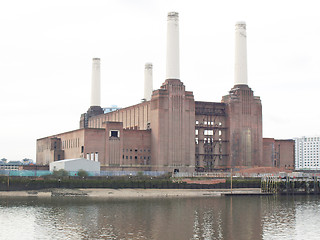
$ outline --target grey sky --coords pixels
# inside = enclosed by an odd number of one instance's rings
[[[166,16],[169,11],[178,11],[180,15],[180,73],[187,90],[193,91],[196,101],[219,101],[233,86],[234,40],[234,25],[236,21],[242,20],[247,22],[248,50],[248,84],[262,100],[263,112],[263,137],[290,138],[297,136],[319,134],[320,128],[318,122],[320,118],[319,106],[320,52],[320,15],[316,1],[222,1],[203,0],[159,1],[154,0],[74,1],[18,1],[0,2],[1,37],[0,42],[0,158],[5,157],[11,160],[20,160],[25,157],[35,159],[36,139],[78,128],[80,114],[86,111],[90,102],[91,61],[93,57],[101,57],[101,101],[103,107],[114,105],[122,107],[138,103],[143,96],[143,86],[144,66],[145,62],[152,62],[154,67],[154,89],[159,88],[165,77]]]

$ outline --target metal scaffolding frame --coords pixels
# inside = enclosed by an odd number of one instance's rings
[[[218,161],[225,159],[229,156],[226,152],[226,143],[229,142],[226,135],[227,127],[221,124],[224,122],[221,118],[225,118],[226,116],[225,103],[200,102],[196,102],[196,108],[195,110],[197,123],[194,128],[198,130],[198,142],[196,145],[196,167],[198,167],[198,170],[211,171],[218,165]],[[205,130],[212,130],[213,135],[205,135]]]

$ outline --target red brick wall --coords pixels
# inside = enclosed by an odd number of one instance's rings
[[[123,133],[124,139],[123,143],[122,156],[121,155],[122,161],[122,165],[130,166],[134,166],[139,165],[149,166],[152,164],[151,161],[151,130],[124,130]]]
[[[275,140],[275,144],[276,152],[278,152],[280,157],[279,158],[279,167],[282,167],[287,168],[292,170],[294,169],[295,155],[295,141],[291,139],[287,139],[289,140]]]
[[[262,135],[262,105],[259,97],[254,96],[253,91],[246,85],[235,85],[231,90],[228,95],[223,97],[222,102],[227,103],[227,126],[229,130],[229,157],[230,155],[228,166],[248,166],[250,167],[262,165],[263,148]]]
[[[153,92],[151,103],[151,122],[152,136],[151,140],[152,148],[152,161],[153,165],[157,166],[157,170],[165,170],[172,171],[175,169],[179,169],[179,171],[194,171],[195,159],[195,144],[194,140],[195,136],[195,104],[193,94],[194,93],[185,91],[185,87],[181,81],[177,79],[167,79],[160,89]]]
[[[275,139],[273,138],[263,138],[263,159],[262,166],[268,167],[272,167],[275,166]]]

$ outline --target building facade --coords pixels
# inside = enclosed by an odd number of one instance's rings
[[[145,67],[145,89],[143,102],[124,108],[108,112],[104,112],[100,105],[100,59],[94,57],[92,69],[92,80],[91,105],[87,112],[82,114],[80,118],[80,129],[44,138],[37,140],[37,164],[46,164],[63,159],[84,158],[101,162],[101,170],[151,170],[191,172],[196,171],[203,171],[226,170],[231,168],[252,167],[272,165],[273,161],[264,162],[264,151],[262,133],[262,107],[260,97],[257,97],[248,85],[247,76],[246,37],[246,25],[243,21],[236,23],[235,38],[235,74],[234,85],[226,96],[222,96],[222,102],[205,102],[195,101],[193,92],[187,91],[184,83],[180,80],[179,57],[179,22],[178,13],[173,12],[168,14],[167,23],[167,61],[166,78],[161,87],[152,92],[152,64],[148,63]]]
[[[285,139],[279,140],[272,138],[263,138],[263,166],[270,167],[268,166],[275,167],[290,170],[294,170],[295,168],[295,164],[293,160],[295,157],[295,141],[292,139]]]
[[[305,137],[295,138],[295,169],[298,170],[319,170],[319,153],[320,137],[318,136],[312,136],[310,137]]]

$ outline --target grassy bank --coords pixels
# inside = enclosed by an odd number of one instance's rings
[[[145,176],[131,176],[109,177],[69,177],[71,176],[55,177],[51,176],[39,178],[29,177],[16,177],[0,176],[0,191],[9,191],[32,190],[37,190],[51,188],[110,188],[114,189],[129,188],[156,189],[225,189],[230,188],[231,184],[230,179],[226,179],[226,183],[208,184],[185,183],[181,180],[173,179],[169,177],[159,177],[157,178]],[[232,184],[233,188],[260,188],[261,182],[259,178],[250,178],[246,179],[239,179],[233,180]]]

